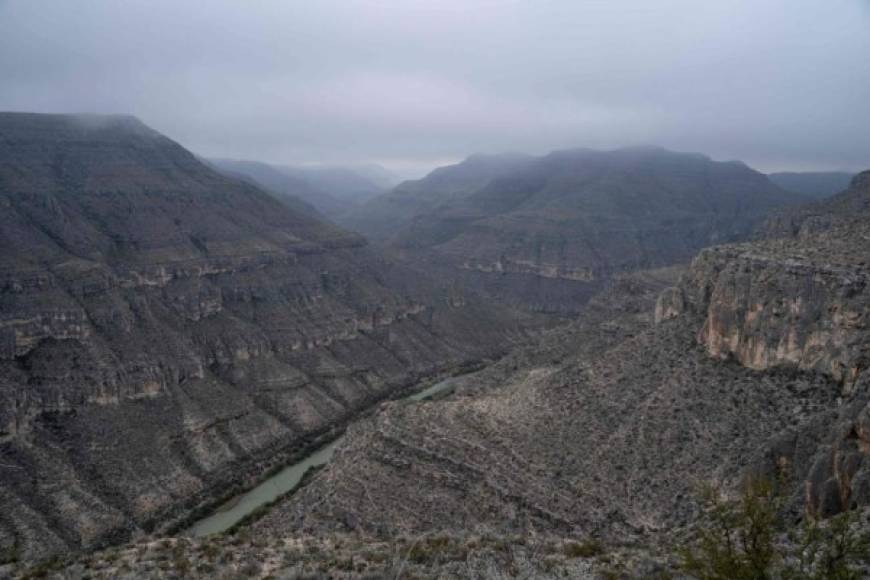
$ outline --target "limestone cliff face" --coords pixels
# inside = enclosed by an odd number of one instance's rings
[[[772,238],[748,244],[707,249],[697,257],[679,285],[660,294],[656,309],[657,322],[683,316],[695,320],[698,341],[712,357],[735,360],[745,367],[758,370],[795,370],[830,377],[840,385],[840,405],[821,408],[813,420],[786,430],[763,447],[755,467],[769,473],[786,465],[797,490],[794,504],[822,516],[835,514],[854,505],[870,505],[870,432],[867,427],[870,410],[870,283],[870,171],[856,176],[848,190],[830,200],[775,217],[767,222],[764,233]]]
[[[867,363],[868,322],[870,318],[870,299],[867,294],[870,270],[824,261],[814,261],[804,254],[788,252],[789,248],[776,242],[763,246],[729,247],[706,250],[695,260],[685,288],[685,300],[705,315],[698,339],[712,356],[719,358],[734,358],[745,366],[758,370],[785,367],[822,372],[847,385],[853,384]]]
[[[156,527],[288,457],[358,411],[424,376],[499,352],[524,334],[522,322],[467,296],[416,275],[368,250],[363,239],[289,208],[253,186],[218,175],[177,144],[131,118],[0,114],[0,546],[14,546],[26,558],[99,543]]]
[[[822,218],[828,226],[824,229],[804,223],[791,235],[744,245],[719,247],[702,251],[694,261],[680,288],[671,289],[659,298],[656,319],[670,318],[687,309],[704,318],[697,338],[713,357],[735,359],[745,366],[758,370],[782,367],[826,373],[850,389],[870,362],[870,248],[870,230],[861,212],[816,211],[815,225]],[[870,182],[864,173],[855,178],[851,189],[829,203],[829,208],[839,208],[846,199],[854,209],[859,201],[870,197]]]

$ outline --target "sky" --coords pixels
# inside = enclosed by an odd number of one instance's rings
[[[129,113],[204,156],[252,159],[275,163],[379,163],[408,178],[476,152],[522,151],[536,154],[567,147],[609,148],[653,143],[677,150],[703,152],[716,159],[740,159],[761,170],[870,169],[870,0],[385,0],[0,0],[0,111]]]

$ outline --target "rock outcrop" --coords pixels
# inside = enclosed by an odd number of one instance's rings
[[[218,174],[177,144],[129,117],[0,114],[0,547],[26,559],[120,539],[145,530],[164,528],[199,504],[208,504],[309,445],[365,408],[426,376],[498,353],[525,334],[524,321],[454,289],[416,275],[370,251],[362,238],[287,207],[253,186]]]
[[[730,359],[755,370],[808,373],[830,377],[837,383],[840,404],[821,408],[812,420],[788,430],[767,443],[754,467],[771,476],[784,466],[794,485],[793,506],[825,517],[856,506],[870,506],[870,434],[867,427],[870,405],[870,270],[870,171],[855,176],[849,188],[831,199],[771,217],[762,231],[769,238],[748,244],[703,250],[680,285],[661,294],[656,310],[659,321],[686,315],[699,321],[698,342],[715,358]]]
[[[705,249],[695,260],[680,288],[670,290],[659,299],[660,317],[670,317],[682,309],[688,309],[705,317],[697,338],[713,357],[734,358],[745,366],[758,370],[785,367],[828,374],[850,391],[870,362],[870,225],[870,174],[861,174],[854,179],[851,188],[828,202],[771,219],[773,223],[787,221],[793,226],[781,237],[742,245]]]

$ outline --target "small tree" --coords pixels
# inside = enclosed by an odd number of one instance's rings
[[[746,484],[740,497],[735,500],[726,500],[716,488],[707,487],[703,493],[706,520],[696,528],[692,542],[681,551],[682,569],[691,576],[703,580],[853,580],[866,577],[864,566],[870,561],[870,530],[861,530],[856,512],[847,512],[823,522],[808,517],[800,527],[785,534],[786,523],[781,516],[783,501],[771,481],[753,480]]]
[[[788,580],[856,580],[866,577],[866,570],[861,570],[870,559],[870,531],[860,529],[860,523],[856,511],[848,511],[830,519],[824,526],[817,519],[807,518],[799,529],[788,534],[792,545],[792,556],[781,577]]]
[[[773,577],[769,574],[779,556],[775,547],[775,525],[781,502],[769,481],[759,479],[750,481],[745,487],[740,498],[735,501],[725,500],[717,488],[709,487],[702,490],[707,521],[696,530],[694,543],[682,551],[683,569],[702,580],[762,580]]]

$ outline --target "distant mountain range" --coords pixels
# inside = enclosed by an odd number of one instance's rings
[[[846,172],[781,172],[768,174],[769,179],[782,188],[786,190],[802,194],[814,199],[822,199],[833,195],[847,189],[854,174]]]
[[[542,310],[577,310],[587,297],[615,274],[687,261],[703,246],[745,239],[772,209],[805,201],[806,197],[781,189],[762,174],[739,162],[716,162],[701,154],[672,152],[658,147],[636,147],[607,151],[581,149],[558,151],[542,157],[514,154],[493,156],[475,155],[457,165],[440,168],[421,180],[402,183],[390,192],[368,201],[342,219],[343,224],[383,243],[415,263],[438,266],[496,298]]]
[[[207,159],[208,163],[221,172],[243,179],[267,190],[296,210],[306,210],[295,201],[300,200],[309,206],[308,211],[313,209],[324,217],[336,221],[360,204],[387,191],[399,181],[385,168],[372,164],[349,167],[329,166],[296,166],[274,165],[254,161],[227,159]]]
[[[390,191],[369,201],[342,217],[341,222],[346,227],[358,231],[375,240],[384,240],[395,234],[418,216],[433,210],[442,204],[471,194],[487,185],[493,179],[521,167],[535,159],[531,155],[517,154],[503,154],[495,155],[475,154],[459,164],[437,168],[422,179],[403,182]]]

